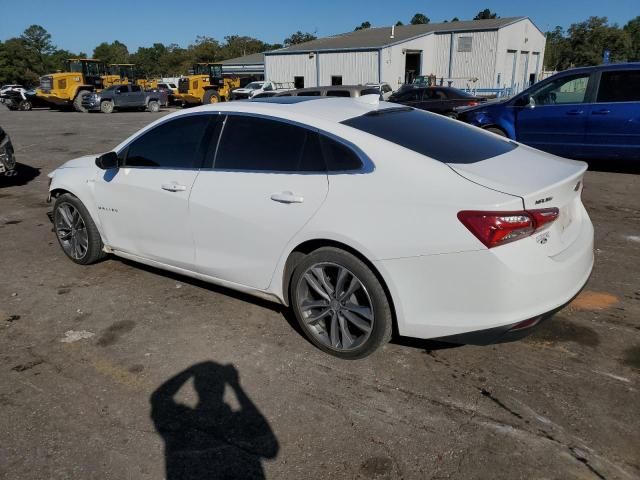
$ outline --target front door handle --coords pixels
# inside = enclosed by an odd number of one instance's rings
[[[568,115],[580,115],[584,113],[584,111],[582,110],[570,110],[565,113]]]
[[[596,110],[591,113],[594,115],[606,115],[610,113],[610,110],[606,109],[602,109],[600,110]]]
[[[164,190],[172,192],[186,191],[187,187],[184,185],[179,184],[175,183],[171,183],[167,184],[164,184],[160,187]]]
[[[301,203],[304,201],[304,197],[294,194],[290,191],[281,192],[272,194],[270,198],[274,201],[281,203],[291,204],[292,203]]]

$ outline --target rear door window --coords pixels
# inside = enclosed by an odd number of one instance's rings
[[[602,103],[627,102],[640,102],[640,70],[622,70],[620,71],[608,71],[602,72],[600,82],[598,89],[597,102]]]
[[[509,152],[517,147],[516,143],[494,136],[460,122],[454,122],[439,116],[411,108],[395,108],[373,111],[367,114],[349,119],[342,123],[439,161],[447,163],[467,164],[477,162]]]
[[[189,115],[162,123],[143,134],[131,143],[127,150],[124,162],[124,167],[155,167],[175,169],[189,169],[201,167],[204,152],[202,142],[205,131],[212,115]]]
[[[317,132],[288,123],[271,119],[248,116],[232,115],[227,117],[214,164],[214,169],[256,171],[283,172],[325,172],[326,170]]]
[[[321,96],[321,92],[318,90],[314,91],[306,91],[298,92],[297,95],[300,96]]]

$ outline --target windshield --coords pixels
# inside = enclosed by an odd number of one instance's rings
[[[254,90],[262,88],[263,84],[262,82],[251,82],[245,86],[245,88],[250,90]]]
[[[444,163],[463,164],[474,163],[509,152],[517,147],[515,143],[497,136],[489,135],[481,130],[437,115],[408,107],[397,107],[388,109],[372,111],[364,115],[345,120],[343,124],[355,128]]]
[[[67,69],[69,72],[82,73],[82,63],[79,61],[67,61]]]
[[[119,86],[110,86],[103,90],[104,92],[108,92],[116,90],[116,88]]]
[[[193,68],[195,76],[196,75],[208,75],[209,73],[209,65],[205,64],[195,64]]]

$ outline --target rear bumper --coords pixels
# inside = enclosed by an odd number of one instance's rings
[[[527,320],[545,317],[567,304],[585,286],[593,267],[593,227],[585,211],[581,222],[579,235],[567,249],[555,256],[546,256],[533,237],[492,249],[378,261],[375,263],[390,289],[397,317],[398,333],[403,336],[419,338],[440,338],[472,333],[496,341],[516,324]],[[460,342],[465,343],[470,340],[466,338]]]
[[[448,343],[471,345],[478,345],[482,346],[500,343],[506,343],[520,340],[526,337],[535,331],[544,323],[552,318],[557,313],[569,305],[578,294],[576,294],[573,298],[564,304],[548,312],[524,321],[498,327],[437,338],[437,340]]]

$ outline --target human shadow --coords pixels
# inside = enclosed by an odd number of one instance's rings
[[[237,370],[233,365],[221,365],[210,360],[192,366],[166,381],[151,396],[151,417],[165,444],[166,480],[265,479],[261,460],[275,458],[279,449],[278,441],[268,422],[241,387]],[[175,397],[178,392],[191,378],[199,399],[196,406],[192,408],[176,401]],[[232,388],[240,407],[236,412],[223,399],[226,386]]]

